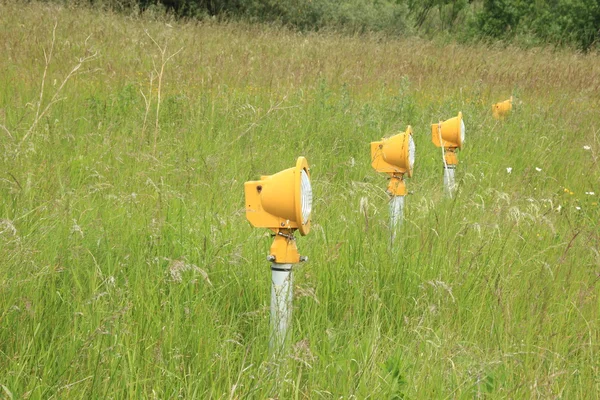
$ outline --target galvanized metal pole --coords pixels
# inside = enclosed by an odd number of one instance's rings
[[[293,288],[292,264],[288,264],[272,263],[271,267],[272,273],[271,303],[270,307],[271,315],[271,324],[270,349],[272,354],[279,354],[284,348],[288,338],[288,329],[291,323]]]
[[[453,197],[456,187],[455,178],[455,172],[456,166],[448,164],[444,164],[444,189],[446,194],[449,198]]]
[[[401,227],[403,219],[403,212],[405,196],[391,196],[390,203],[389,202],[390,216],[391,242],[394,242],[397,234],[397,230]]]

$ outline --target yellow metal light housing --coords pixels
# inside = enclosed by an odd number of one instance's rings
[[[447,149],[452,149],[461,148],[465,140],[465,127],[462,112],[459,112],[457,117],[451,118],[443,122],[436,124],[432,124],[432,142],[438,147],[443,147]]]
[[[405,174],[410,177],[412,176],[415,157],[415,146],[412,134],[412,129],[409,125],[405,131],[395,135],[389,138],[385,138],[380,141],[371,142],[371,153],[372,167],[377,171],[392,174]]]
[[[492,105],[492,109],[493,117],[496,119],[501,119],[508,115],[512,110],[513,106],[513,98],[511,95],[510,99]]]
[[[298,157],[295,167],[287,169],[270,176],[262,176],[260,181],[245,181],[246,217],[253,226],[268,228],[276,232],[283,230],[289,230],[298,229],[302,235],[306,235],[310,230],[312,206],[312,191],[309,166],[305,157]]]

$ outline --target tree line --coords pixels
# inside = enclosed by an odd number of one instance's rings
[[[376,32],[393,35],[418,35],[433,36],[441,34],[449,35],[461,41],[476,40],[494,40],[513,41],[527,45],[551,44],[573,46],[583,50],[600,47],[600,0],[87,0],[92,4],[100,4],[122,10],[135,8],[141,10],[160,9],[179,17],[194,18],[215,17],[225,19],[240,19],[255,22],[276,23],[303,31],[316,31],[326,29],[353,33]]]

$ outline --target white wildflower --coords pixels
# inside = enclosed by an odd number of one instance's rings
[[[584,145],[583,148],[585,150],[589,150],[587,151],[591,150],[591,146],[587,145]]]
[[[584,193],[587,195],[593,195],[591,196],[595,195],[595,192],[591,191],[587,192]]]
[[[507,167],[506,170],[509,175],[512,171],[512,167]]]
[[[543,170],[541,168],[537,167],[534,169],[538,172],[541,172]]]
[[[577,206],[575,206],[575,209],[579,211],[580,209],[581,211],[581,207]]]

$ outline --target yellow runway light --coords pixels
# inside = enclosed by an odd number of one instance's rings
[[[513,98],[511,95],[510,99],[492,105],[492,113],[494,118],[497,119],[502,119],[508,115],[512,110],[513,106]]]
[[[436,124],[432,124],[431,128],[432,134],[432,142],[438,147],[442,148],[444,167],[444,186],[447,196],[452,197],[456,188],[455,181],[455,171],[458,161],[456,150],[463,147],[465,140],[465,127],[462,112],[458,112],[458,116]]]
[[[380,141],[371,142],[371,151],[372,167],[378,172],[383,172],[392,175],[398,174],[412,176],[414,161],[415,147],[412,135],[413,134],[411,126],[408,126],[405,132],[402,132],[389,138],[385,138]]]
[[[462,112],[459,112],[458,116],[436,124],[432,124],[432,142],[438,147],[443,147],[446,149],[461,149],[465,139],[465,127]]]
[[[307,161],[304,157],[299,157],[295,167],[287,169],[270,176],[262,176],[260,181],[249,181],[245,183],[246,213],[247,218],[253,226],[268,228],[276,232],[282,229],[299,229],[302,235],[306,235],[310,230],[310,220],[312,205],[312,191],[310,179],[310,172]]]
[[[310,229],[312,206],[312,190],[310,178],[310,171],[307,161],[304,157],[298,157],[295,167],[287,169],[270,176],[262,176],[260,181],[249,181],[245,183],[246,217],[254,227],[268,228],[274,231],[276,235],[274,243],[271,247],[269,259],[277,263],[296,263],[300,261],[293,234],[297,228],[302,235],[307,235]]]
[[[271,267],[271,320],[270,349],[272,358],[281,356],[289,338],[289,327],[292,322],[293,275],[292,270],[294,264],[307,260],[307,257],[301,257],[298,252],[294,233],[297,228],[303,236],[310,231],[312,208],[312,189],[310,177],[310,171],[307,161],[304,157],[298,157],[295,167],[287,169],[270,176],[262,176],[259,181],[251,181],[245,182],[246,217],[254,227],[268,228],[275,232],[275,237],[268,256],[267,260],[272,262]]]
[[[413,173],[413,169],[415,158],[415,145],[411,126],[407,126],[406,131],[395,135],[389,138],[385,138],[380,141],[371,142],[371,163],[373,168],[378,172],[386,173],[390,176],[390,180],[387,190],[391,197],[390,202],[390,225],[392,229],[392,244],[394,241],[398,222],[402,220],[404,201],[404,197],[407,193],[404,175],[411,177]]]

